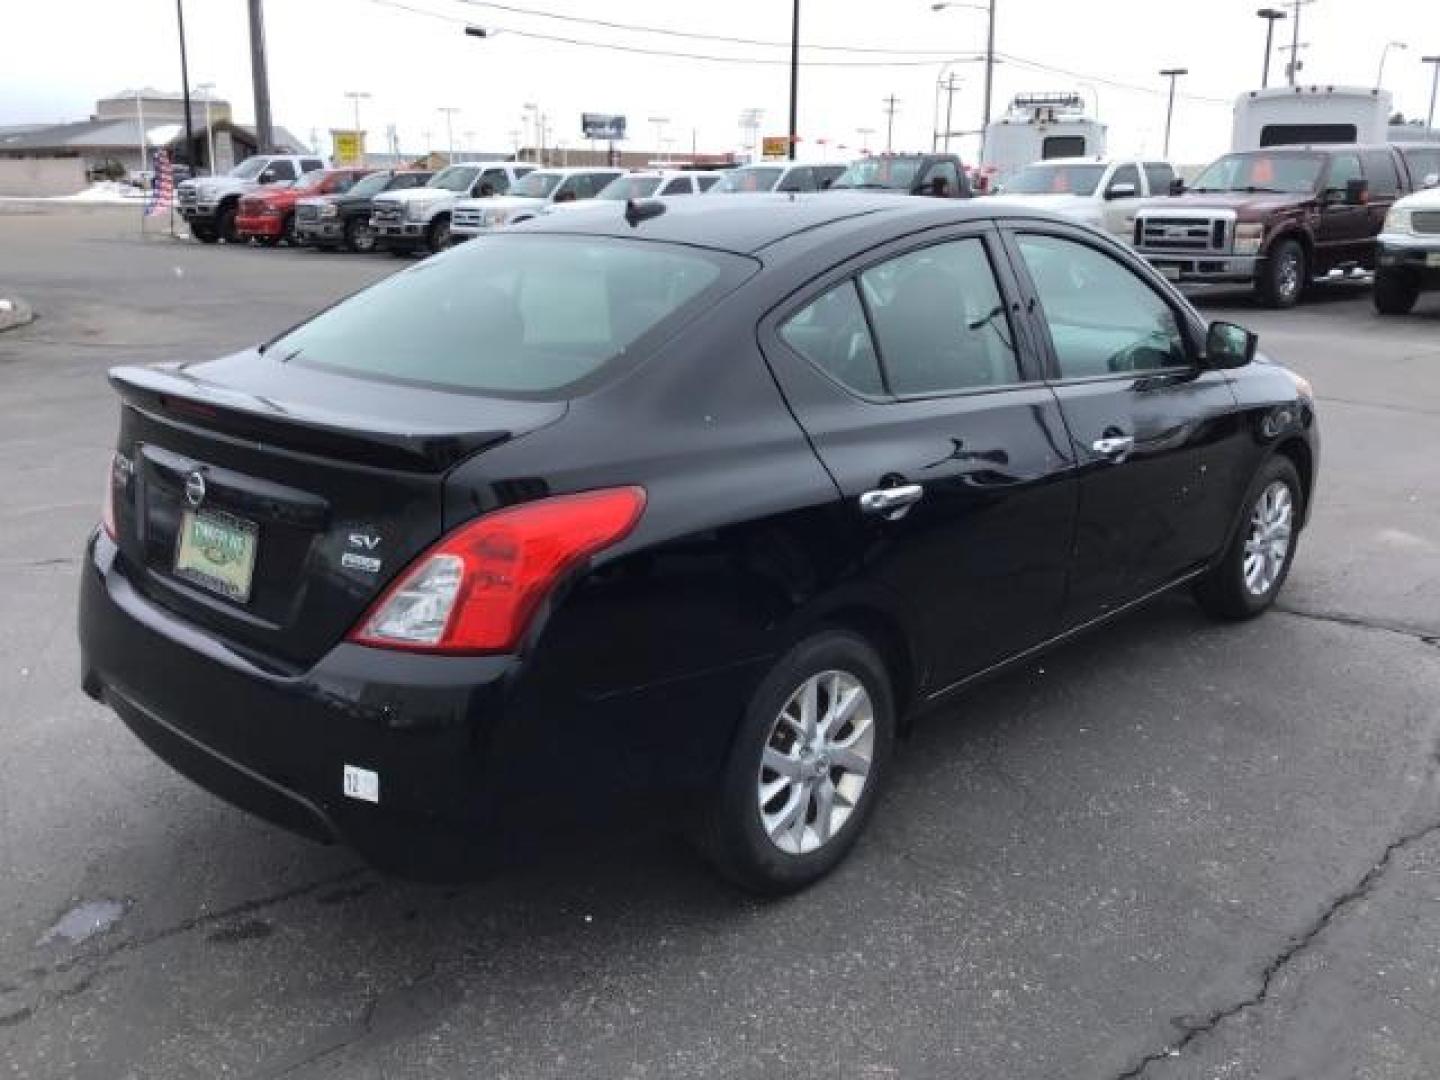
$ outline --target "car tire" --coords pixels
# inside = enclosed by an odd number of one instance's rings
[[[1276,455],[1268,459],[1259,469],[1246,492],[1243,518],[1226,552],[1194,585],[1194,594],[1201,608],[1214,618],[1233,621],[1253,618],[1271,607],[1287,579],[1298,543],[1300,525],[1304,517],[1304,495],[1295,466],[1287,457]]]
[[[699,833],[700,847],[720,873],[749,892],[780,896],[804,888],[828,873],[847,855],[867,821],[886,776],[896,725],[894,698],[885,665],[872,646],[852,632],[836,629],[819,632],[792,647],[763,679],[747,706],[718,787],[711,797]]]
[[[223,204],[218,214],[216,229],[219,238],[228,244],[233,244],[239,242],[239,238],[236,225],[237,211],[237,205],[233,202]]]
[[[257,244],[262,247],[273,248],[279,246],[283,238],[283,234],[278,234],[274,235],[262,235],[255,237]]]
[[[346,220],[344,227],[344,244],[348,251],[359,253],[369,253],[374,251],[376,247],[375,236],[368,223],[361,216],[354,216]]]
[[[451,243],[450,224],[449,216],[445,214],[440,214],[428,226],[426,232],[426,246],[431,253],[438,253],[449,247]]]
[[[1420,286],[1413,274],[1403,270],[1382,268],[1376,272],[1373,289],[1373,303],[1378,313],[1388,315],[1403,315],[1412,311],[1420,295]]]
[[[1305,290],[1308,280],[1308,260],[1303,246],[1295,239],[1282,239],[1273,246],[1261,266],[1256,286],[1257,297],[1264,306],[1275,309],[1293,308],[1299,301]]]
[[[198,241],[207,244],[214,244],[218,242],[219,238],[219,233],[214,227],[207,225],[192,225],[190,229],[192,236]]]
[[[282,221],[281,231],[278,239],[284,241],[288,246],[293,247],[299,246],[297,237],[295,231],[295,217],[293,213],[285,215]]]

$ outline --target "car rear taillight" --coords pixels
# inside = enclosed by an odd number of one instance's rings
[[[516,646],[538,607],[559,579],[589,557],[624,538],[636,524],[645,506],[645,491],[639,487],[623,487],[548,498],[486,514],[452,531],[418,559],[384,592],[351,633],[349,640],[366,646],[444,653],[485,653],[509,651]]]

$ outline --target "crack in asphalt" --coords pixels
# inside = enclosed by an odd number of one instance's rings
[[[1379,858],[1355,884],[1332,899],[1303,932],[1290,938],[1288,944],[1268,962],[1261,974],[1258,988],[1254,994],[1215,1011],[1197,1022],[1184,1024],[1185,1032],[1180,1039],[1159,1050],[1147,1054],[1128,1069],[1116,1075],[1115,1080],[1139,1080],[1154,1063],[1179,1057],[1196,1040],[1214,1031],[1229,1020],[1267,1001],[1275,981],[1283,969],[1314,942],[1344,910],[1366,897],[1389,869],[1397,853],[1426,839],[1433,834],[1440,834],[1440,819],[1390,841]]]
[[[1411,626],[1395,623],[1382,622],[1342,613],[1310,611],[1276,605],[1273,609],[1277,613],[1350,627],[1366,629],[1403,636],[1430,646],[1440,647],[1440,635]]]
[[[1346,405],[1369,408],[1385,411],[1393,411],[1424,416],[1435,416],[1440,415],[1440,411],[1417,407],[1376,401],[1317,395],[1317,400],[1325,403]]]

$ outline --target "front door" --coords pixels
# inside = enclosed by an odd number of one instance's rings
[[[1373,236],[1370,207],[1364,204],[1348,205],[1345,200],[1348,182],[1364,178],[1359,155],[1350,151],[1331,155],[1322,189],[1320,216],[1316,240],[1317,265],[1311,270],[1323,274],[1334,268],[1350,265],[1373,265]]]
[[[1079,467],[1079,510],[1065,623],[1081,624],[1158,588],[1208,560],[1221,547],[1230,515],[1224,503],[1240,448],[1234,396],[1225,373],[1198,369],[1182,326],[1195,320],[1146,270],[1132,265],[1101,241],[1063,226],[1016,225],[1009,242],[1039,337],[1048,344],[1050,381],[1059,399]]]
[[[1054,634],[1063,600],[1076,501],[1072,451],[1054,394],[1044,383],[1026,329],[1013,305],[1013,284],[996,231],[989,226],[954,230],[892,244],[826,275],[767,320],[761,337],[781,387],[844,498],[845,542],[866,554],[855,572],[897,593],[918,628],[929,685],[940,689]]]

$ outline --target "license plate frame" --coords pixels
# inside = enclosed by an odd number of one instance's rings
[[[172,571],[176,577],[240,604],[247,603],[253,590],[254,572],[258,554],[259,526],[255,523],[225,512],[211,509],[200,510],[184,509],[176,539]],[[210,536],[195,536],[197,524],[212,531]],[[239,569],[227,572],[226,567],[233,563]]]

